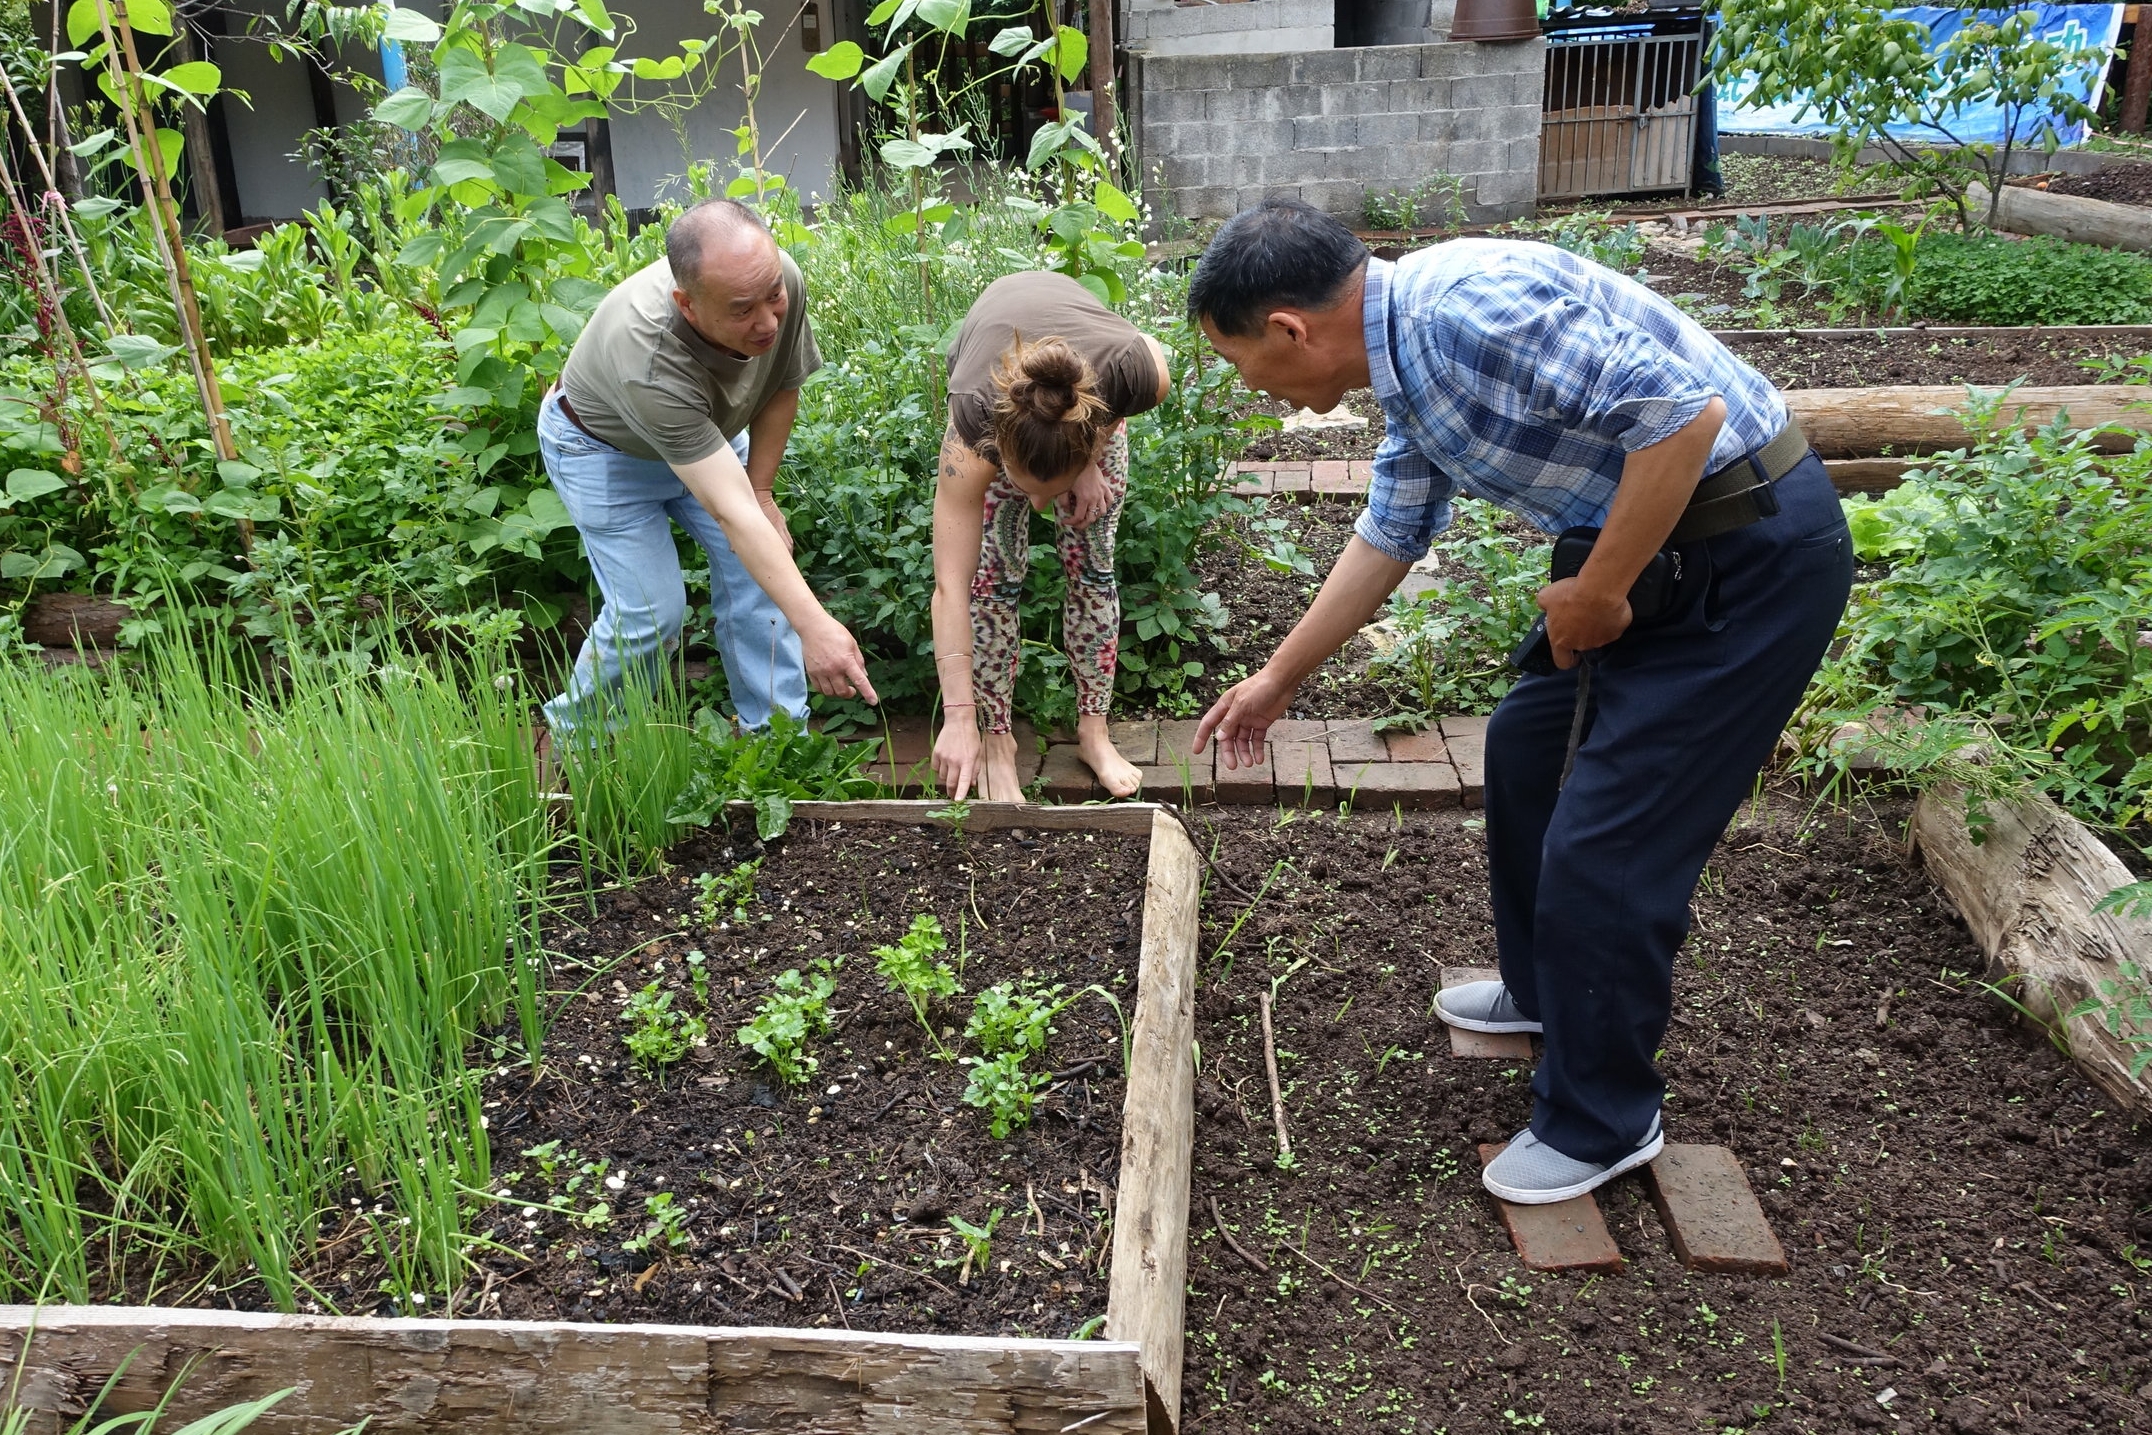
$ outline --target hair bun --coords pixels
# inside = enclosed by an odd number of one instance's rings
[[[1079,402],[1079,390],[1086,377],[1086,368],[1080,356],[1066,343],[1051,340],[1028,347],[1020,354],[1017,373],[1009,388],[1011,402],[1044,422],[1060,422]]]

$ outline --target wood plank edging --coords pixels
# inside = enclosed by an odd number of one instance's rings
[[[2027,792],[1987,800],[1983,840],[1976,846],[1967,824],[1964,790],[1946,783],[1923,792],[1913,812],[1911,835],[1926,868],[1953,901],[1987,960],[1987,980],[2011,983],[2008,994],[2041,1021],[2063,1026],[2071,1060],[2108,1094],[2138,1114],[2152,1113],[2152,1084],[2131,1075],[2133,1047],[2094,1014],[2073,1018],[2068,1015],[2082,1000],[2103,997],[2103,985],[2121,980],[2120,966],[2126,962],[2152,972],[2152,920],[2092,910],[2108,892],[2133,880],[2130,870],[2091,830],[2046,797]]]
[[[1115,1232],[1105,1333],[1109,1339],[1134,1341],[1142,1351],[1151,1435],[1171,1435],[1178,1425],[1181,1405],[1189,1198],[1192,1166],[1194,1072],[1192,1058],[1201,858],[1177,817],[1154,808],[1132,1052],[1124,1104],[1122,1152],[1114,1214]]]
[[[12,1385],[21,1366],[20,1404],[32,1412],[33,1435],[62,1431],[130,1352],[136,1356],[105,1406],[107,1413],[152,1408],[190,1360],[200,1361],[168,1411],[173,1424],[289,1387],[297,1392],[249,1428],[260,1435],[328,1435],[366,1418],[375,1432],[455,1432],[459,1435],[662,1435],[785,1427],[889,1435],[901,1432],[1048,1432],[1085,1419],[1084,1429],[1135,1435],[1146,1430],[1138,1348],[1128,1343],[995,1339],[819,1330],[308,1316],[174,1309],[0,1306],[0,1379]]]

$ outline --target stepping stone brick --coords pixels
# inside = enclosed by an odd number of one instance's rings
[[[1308,742],[1321,741],[1326,738],[1329,724],[1322,720],[1310,720],[1282,719],[1271,724],[1266,733],[1266,740],[1274,745],[1281,742]]]
[[[1158,724],[1155,720],[1109,723],[1108,734],[1115,746],[1130,763],[1139,767],[1149,766],[1158,764]]]
[[[1282,804],[1320,809],[1334,806],[1338,799],[1331,758],[1326,744],[1320,741],[1273,742],[1269,746],[1277,800]]]
[[[1691,1269],[1728,1274],[1786,1275],[1790,1264],[1731,1150],[1722,1146],[1668,1144],[1646,1171],[1648,1189],[1680,1260]]]
[[[1143,784],[1140,796],[1145,800],[1171,803],[1185,808],[1214,801],[1214,790],[1211,764],[1208,753],[1185,772],[1178,766],[1157,765],[1137,767]]]
[[[1350,487],[1349,469],[1347,461],[1335,460],[1317,460],[1311,465],[1310,486],[1312,492],[1319,495],[1337,495],[1352,491]]]
[[[1363,494],[1368,491],[1374,477],[1374,464],[1372,460],[1356,460],[1350,462],[1349,473],[1350,491],[1356,494]]]
[[[1532,1061],[1535,1056],[1530,1033],[1485,1033],[1471,1031],[1443,1023],[1449,1035],[1453,1057]],[[1475,981],[1499,979],[1498,968],[1466,967],[1443,967],[1440,976],[1441,988],[1445,989]]]
[[[1445,762],[1416,762],[1373,763],[1354,771],[1346,786],[1357,809],[1383,810],[1393,807],[1409,810],[1448,808],[1459,806],[1459,784],[1456,771]]]
[[[1438,727],[1431,725],[1418,732],[1391,730],[1381,735],[1392,762],[1430,762],[1448,764],[1448,750]]]
[[[1310,472],[1307,465],[1280,464],[1271,476],[1271,490],[1274,494],[1287,495],[1306,495],[1310,488]]]
[[[1618,1273],[1625,1265],[1592,1195],[1588,1194],[1550,1205],[1518,1205],[1496,1199],[1495,1204],[1522,1262],[1530,1269],[1546,1271],[1578,1271]],[[1506,1148],[1507,1143],[1479,1145],[1483,1168]]]
[[[1485,717],[1448,717],[1440,721],[1442,736],[1460,780],[1463,806],[1476,809],[1483,806],[1486,733],[1489,719]]]
[[[1327,738],[1333,766],[1341,769],[1348,765],[1390,761],[1387,747],[1381,735],[1374,732],[1370,722],[1363,720],[1354,722],[1334,721],[1327,725]]]
[[[1054,744],[1048,748],[1041,774],[1044,780],[1042,796],[1045,801],[1064,803],[1079,803],[1096,799],[1103,796],[1088,765],[1083,762],[1074,744]]]
[[[1218,802],[1226,804],[1267,805],[1274,800],[1273,769],[1267,746],[1261,760],[1257,765],[1229,768],[1222,759],[1217,762],[1214,772],[1214,791]]]

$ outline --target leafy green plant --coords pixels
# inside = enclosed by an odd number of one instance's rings
[[[932,1001],[949,997],[960,991],[956,974],[947,963],[936,959],[947,950],[947,941],[938,919],[929,913],[917,914],[905,935],[894,945],[873,948],[879,974],[908,1001],[920,1026],[937,1049],[947,1054],[930,1021],[929,1008]]]
[[[644,1204],[648,1222],[639,1234],[622,1241],[623,1250],[640,1253],[660,1244],[674,1250],[685,1248],[691,1242],[687,1227],[688,1212],[670,1192],[658,1192],[646,1198]]]
[[[1989,234],[1907,233],[1887,224],[1876,227],[1891,242],[1888,248],[1866,244],[1860,255],[1859,278],[1880,310],[1897,300],[1905,312],[1929,320],[1986,325],[2143,323],[2152,320],[2152,261],[2140,255],[2042,236],[2021,240]]]
[[[1521,544],[1501,532],[1494,509],[1474,501],[1459,502],[1454,526],[1434,547],[1446,567],[1455,567],[1468,577],[1442,580],[1415,597],[1393,596],[1387,616],[1384,647],[1371,663],[1372,670],[1402,680],[1421,715],[1490,711],[1515,680],[1507,659],[1537,616],[1536,594],[1547,578],[1548,550],[1544,544]]]
[[[631,1025],[622,1039],[636,1065],[649,1075],[682,1059],[692,1049],[705,1043],[708,1024],[700,1017],[674,1009],[674,994],[653,981],[630,996],[618,1018]]]
[[[1522,238],[1539,240],[1582,256],[1621,273],[1633,273],[1644,267],[1645,243],[1636,223],[1614,224],[1608,211],[1580,210],[1548,219],[1520,221],[1504,226],[1502,232]]]
[[[715,926],[728,911],[734,921],[744,921],[756,892],[756,879],[763,859],[758,858],[736,865],[731,871],[721,876],[706,872],[694,878],[696,917],[703,926]]]
[[[1003,1207],[993,1209],[983,1226],[972,1223],[953,1213],[948,1219],[950,1226],[964,1242],[966,1251],[959,1276],[959,1284],[968,1284],[969,1273],[975,1268],[983,1272],[988,1268],[991,1257],[991,1239],[1005,1213]]]
[[[697,949],[686,953],[683,960],[688,970],[691,987],[698,1004],[707,1009],[709,1002],[709,984],[708,959],[705,953]]]
[[[828,1032],[833,1024],[826,1006],[836,990],[835,964],[824,958],[814,961],[811,975],[803,976],[799,969],[787,969],[774,980],[775,991],[759,1005],[756,1016],[737,1031],[737,1040],[768,1062],[785,1084],[803,1084],[818,1068],[818,1061],[804,1052],[809,1038]]]
[[[776,711],[766,731],[743,731],[713,709],[704,708],[696,714],[691,774],[667,816],[672,822],[693,826],[709,825],[731,801],[751,806],[758,835],[767,842],[788,830],[793,802],[809,800],[853,800],[878,795],[880,786],[862,772],[876,750],[872,743],[846,744]]]
[[[1053,1030],[1052,1019],[1076,998],[1057,1000],[1065,988],[1058,984],[1042,990],[1020,988],[1011,982],[996,983],[978,994],[963,1035],[976,1043],[989,1058],[1013,1051],[1022,1060],[1040,1054]]]
[[[2084,72],[2107,61],[2100,48],[2034,38],[2037,15],[1993,5],[1994,15],[1967,16],[1953,35],[1937,44],[1927,25],[1861,0],[1723,0],[1710,61],[1721,73],[1749,73],[1755,80],[1743,104],[1799,103],[1830,127],[1833,145],[1843,160],[1876,145],[1912,187],[1945,195],[1967,228],[1976,220],[1967,192],[1975,182],[1984,182],[1992,196],[1980,223],[1993,225],[1993,208],[2021,132],[2051,150],[2071,128],[2096,118],[2072,87]],[[1973,103],[2001,110],[2006,138],[2000,143],[1969,139],[1958,131],[1960,115]]]
[[[1029,1126],[1037,1093],[1050,1079],[1049,1074],[1024,1070],[1024,1053],[1010,1049],[990,1058],[964,1058],[970,1072],[961,1100],[988,1113],[990,1132],[995,1139],[1005,1139],[1014,1131]]]

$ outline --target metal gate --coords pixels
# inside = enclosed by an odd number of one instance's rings
[[[1547,199],[1686,189],[1690,184],[1699,108],[1700,34],[1653,35],[1636,27],[1598,28],[1548,35],[1538,196]]]

